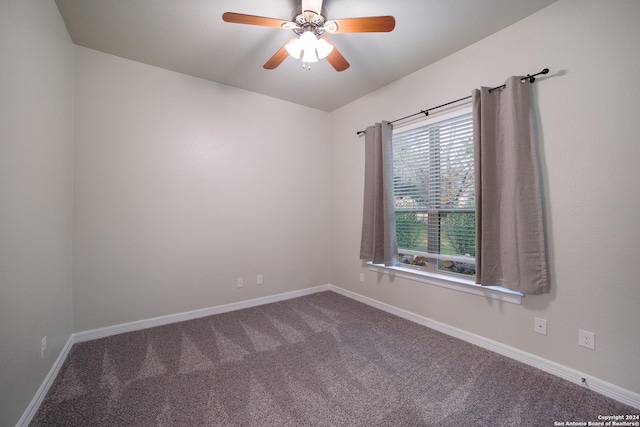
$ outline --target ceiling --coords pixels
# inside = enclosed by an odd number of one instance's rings
[[[555,0],[325,0],[324,5],[329,19],[385,15],[394,15],[397,27],[390,33],[333,34],[328,36],[351,65],[346,71],[336,72],[326,60],[312,65],[311,70],[304,70],[300,61],[288,57],[276,70],[266,70],[261,66],[295,34],[289,30],[228,23],[222,20],[222,14],[228,11],[288,20],[300,0],[55,0],[74,44],[133,60],[326,111],[332,111],[364,95],[433,63],[502,29],[549,5]]]

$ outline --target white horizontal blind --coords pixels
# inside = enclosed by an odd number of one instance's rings
[[[401,249],[435,255],[434,258],[447,259],[446,254],[454,259],[458,256],[475,256],[475,217],[473,127],[471,112],[394,134],[393,145],[394,193],[398,245]]]

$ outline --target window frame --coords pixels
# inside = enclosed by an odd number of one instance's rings
[[[462,278],[475,278],[475,274],[471,275],[447,271],[440,269],[440,261],[453,261],[473,264],[475,267],[475,256],[455,255],[450,255],[398,247],[398,265],[422,271],[428,271],[433,273]],[[424,127],[458,117],[472,114],[472,109],[470,103],[464,104],[439,113],[430,115],[400,126],[394,126],[393,134],[404,132]],[[410,209],[406,212],[425,213],[429,216],[431,222],[431,216],[435,213],[435,219],[440,229],[440,216],[444,213],[454,213],[463,212],[465,209],[449,209],[441,207],[434,207],[436,208],[415,210]],[[427,257],[427,266],[417,266],[410,264],[402,263],[400,260],[402,254]],[[441,133],[437,128],[429,131],[431,133]],[[437,246],[440,247],[440,231],[437,237],[438,242]],[[431,240],[434,234],[430,232],[429,243],[431,247]],[[475,212],[475,208],[472,210],[466,210],[470,212]],[[400,210],[394,208],[395,213]]]
[[[402,263],[398,257],[398,263],[394,266],[386,266],[379,264],[367,263],[368,269],[374,272],[437,286],[499,300],[516,304],[521,304],[521,298],[525,295],[499,286],[482,286],[475,283],[475,274],[472,276],[438,269],[439,260],[451,260],[465,262],[472,261],[475,266],[475,257],[439,254],[432,253],[398,248],[398,255],[405,254],[424,256],[428,258],[427,267]],[[466,103],[410,122],[404,125],[394,126],[394,132],[403,132],[473,112],[470,103]]]

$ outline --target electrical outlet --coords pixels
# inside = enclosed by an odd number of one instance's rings
[[[243,278],[237,278],[237,286],[238,288],[242,288],[243,286]]]
[[[359,277],[359,281],[362,283],[366,282],[365,281],[365,277],[364,273],[360,273]]]
[[[547,335],[547,323],[546,319],[536,318],[534,320],[534,331],[538,333],[543,335]]]
[[[256,281],[257,285],[262,285],[263,283],[263,277],[260,273],[260,275],[257,275],[257,277]]]
[[[47,338],[46,336],[42,338],[41,343],[41,359],[42,357],[43,359],[47,344]]]
[[[592,332],[587,331],[583,330],[579,330],[579,345],[590,349],[595,350],[595,334]]]

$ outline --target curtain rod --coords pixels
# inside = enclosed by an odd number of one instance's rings
[[[440,108],[465,100],[469,99],[473,96],[467,96],[424,110],[418,112],[395,120],[388,123],[391,124],[400,121],[422,114],[428,116],[430,111]],[[549,68],[544,68],[542,71],[532,75],[527,74],[527,76],[520,79],[523,83],[527,79],[530,83],[534,83],[535,77],[541,74],[546,74],[549,72]],[[507,86],[504,84],[499,86],[489,89],[489,92],[505,88]],[[361,130],[362,131],[357,131],[357,135],[361,135],[366,132]]]

